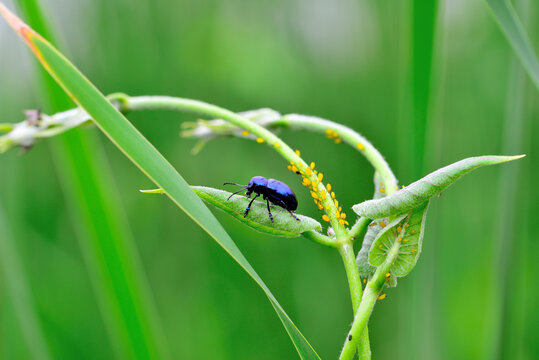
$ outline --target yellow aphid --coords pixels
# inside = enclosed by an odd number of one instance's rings
[[[402,240],[402,238],[400,236],[398,239],[398,242],[401,242]]]
[[[333,132],[333,130],[332,130],[328,128],[328,129],[325,130],[327,136],[330,136]]]
[[[346,214],[345,213],[341,213],[340,216],[340,218],[344,220],[346,218]]]
[[[389,272],[385,274],[386,279],[387,278],[391,276],[391,273]]]
[[[303,178],[302,183],[302,185],[307,186],[308,186],[312,183],[311,182],[308,178]]]
[[[319,173],[318,176],[318,181],[320,181],[321,182],[323,178],[323,173]]]
[[[339,224],[344,225],[344,220],[340,219],[339,220]]]
[[[339,204],[338,200],[335,200],[335,206],[338,207],[339,207]]]
[[[311,176],[312,172],[310,168],[307,167],[305,170],[305,174],[308,176]]]
[[[381,222],[379,223],[382,228],[383,228],[387,225],[383,222]]]
[[[291,171],[292,171],[292,166],[291,165],[287,165],[287,169]]]
[[[363,281],[364,285],[365,283],[366,285],[367,279],[364,278]]]
[[[395,186],[395,190],[398,190],[398,186]]]
[[[331,221],[330,220],[329,218],[325,213],[322,217],[323,220],[327,222]]]
[[[411,230],[411,234],[414,234],[416,231],[417,230]]]
[[[349,222],[345,220],[345,222],[344,220],[345,225],[349,225]]]
[[[331,192],[331,195],[334,200],[335,198],[335,193],[333,192]]]
[[[340,137],[336,137],[338,138],[334,138],[336,139],[334,140],[336,144],[338,144],[342,142],[342,139]]]
[[[291,166],[291,171],[296,172],[298,172],[298,170],[296,166]]]
[[[318,206],[319,210],[323,210],[324,208],[322,204],[320,203],[318,203]]]
[[[380,188],[380,192],[383,193],[385,193],[385,188]]]
[[[379,183],[380,187],[383,187],[383,182],[381,182]]]
[[[342,211],[342,207],[340,207],[338,209],[340,213]]]
[[[381,244],[377,247],[380,249],[382,249],[382,244]]]
[[[298,155],[296,156],[301,156],[301,154],[299,150],[295,150],[295,153]]]
[[[330,209],[330,205],[328,203],[326,206],[327,211],[328,210]]]
[[[321,198],[324,200],[326,199],[327,195],[326,191],[324,190],[323,189],[320,193]]]
[[[375,222],[371,222],[373,223],[369,224],[370,227],[376,226],[378,224]]]
[[[311,162],[310,167],[312,169],[314,169],[315,165],[315,163],[313,162]]]
[[[313,172],[316,176],[318,173],[318,171],[317,170],[313,170]]]
[[[399,234],[402,230],[402,227],[400,226],[397,227],[397,231]]]
[[[357,143],[357,146],[359,150],[364,150],[365,148],[363,144],[361,143]]]
[[[313,191],[311,191],[311,194],[314,199],[318,199],[318,194]]]
[[[339,219],[340,215],[338,208],[336,211],[335,209],[335,213],[336,217],[338,217]]]
[[[332,191],[331,190],[331,185],[329,182],[326,186],[328,192]]]
[[[405,187],[403,184],[401,188],[404,189]]]
[[[256,140],[257,143],[262,143],[266,141],[262,138],[260,137],[259,136]]]
[[[404,238],[406,239],[403,239],[403,242],[408,242],[408,239]]]
[[[276,144],[274,144],[276,148],[280,148],[281,147],[280,143],[276,142],[274,143]]]
[[[378,296],[378,300],[382,300],[386,298],[387,296],[387,294],[380,294],[382,295]]]
[[[416,251],[416,249],[412,249],[411,252],[413,255]]]
[[[248,136],[250,133],[250,132],[245,130],[240,133],[244,136]]]

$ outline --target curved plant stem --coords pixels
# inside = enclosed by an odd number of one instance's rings
[[[395,241],[388,254],[384,262],[378,267],[373,276],[366,285],[364,293],[350,331],[348,335],[339,358],[341,360],[348,360],[352,359],[355,353],[355,349],[358,345],[361,339],[360,336],[364,331],[380,292],[384,284],[386,278],[385,274],[388,273],[391,266],[397,257],[401,242]]]
[[[363,290],[361,284],[361,280],[356,262],[355,255],[351,241],[347,241],[339,245],[338,249],[344,264],[347,276],[354,313],[355,316],[362,300]],[[361,335],[358,348],[359,359],[364,360],[369,360],[371,357],[371,352],[370,348],[368,331],[366,328]]]
[[[364,217],[360,217],[357,221],[352,227],[349,232],[349,235],[352,241],[357,238],[363,238],[364,235],[367,230],[368,225],[372,222],[372,220]]]
[[[326,246],[332,247],[334,248],[338,246],[336,240],[320,233],[316,231],[307,231],[301,234],[306,238],[319,243]]]
[[[269,122],[267,126],[274,127],[286,127],[291,129],[306,130],[314,131],[328,134],[329,130],[338,136],[345,143],[350,145],[362,153],[380,175],[382,178],[387,190],[387,194],[390,195],[395,192],[398,182],[390,167],[379,151],[363,136],[349,127],[324,119],[317,117],[294,114],[285,115],[280,119],[273,122]]]

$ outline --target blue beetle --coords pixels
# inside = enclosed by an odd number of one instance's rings
[[[268,213],[270,219],[273,223],[273,216],[270,209],[270,202],[275,205],[286,209],[297,221],[301,220],[293,213],[297,208],[298,204],[296,196],[289,186],[282,182],[274,179],[267,179],[261,176],[254,176],[247,185],[243,185],[229,182],[223,184],[235,185],[244,187],[242,189],[231,194],[227,200],[227,201],[234,195],[246,189],[246,194],[247,198],[250,198],[252,193],[256,193],[245,210],[244,217],[248,215],[251,205],[258,196],[262,195],[264,200],[266,200]]]

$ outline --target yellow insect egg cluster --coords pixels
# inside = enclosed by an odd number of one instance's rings
[[[338,144],[342,142],[342,139],[337,132],[333,130],[328,128],[325,132],[326,132],[326,137],[329,139],[335,140],[333,141],[337,144]]]
[[[296,173],[302,175],[302,185],[308,188],[315,203],[319,210],[324,210],[323,202],[331,195],[337,209],[335,212],[335,216],[341,225],[349,225],[349,223],[346,219],[346,215],[335,198],[335,194],[332,190],[331,184],[326,184],[326,189],[319,190],[319,185],[322,181],[324,177],[324,173],[318,172],[315,168],[316,163],[311,162],[309,166],[302,164],[297,164],[292,162],[286,167],[291,171]],[[323,214],[322,219],[327,222],[330,222],[330,218],[327,214]],[[300,157],[300,151],[296,149],[296,154]],[[326,205],[326,211],[331,208],[329,204]]]

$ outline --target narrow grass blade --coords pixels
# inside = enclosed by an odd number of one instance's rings
[[[163,189],[171,200],[186,213],[224,248],[249,274],[265,292],[284,325],[301,357],[305,359],[318,359],[318,355],[292,322],[270,291],[211,212],[191,189],[187,183],[162,155],[155,149],[121,113],[117,111],[103,95],[62,55],[44,39],[25,24],[0,3],[0,11],[17,33],[19,33],[46,69],[73,99],[77,103],[89,113],[101,129],[117,147],[157,185]]]
[[[20,261],[20,257],[3,211],[0,203],[0,265],[5,281],[6,288],[2,292],[7,293],[10,298],[16,313],[28,351],[33,359],[45,360],[50,358],[49,350],[41,327],[28,283],[26,282],[24,269]]]
[[[438,0],[412,0],[412,16],[411,23],[412,27],[411,42],[411,92],[412,100],[411,116],[412,128],[411,136],[413,152],[413,174],[416,178],[422,173],[424,166],[426,137],[427,135],[427,125],[432,94],[432,74],[434,47],[437,24]]]
[[[495,18],[516,54],[519,58],[523,66],[527,72],[535,86],[539,91],[539,61],[532,47],[529,39],[524,29],[512,4],[507,0],[486,0],[491,9]]]
[[[475,169],[480,167],[502,163],[522,158],[524,155],[516,156],[483,156],[467,158],[440,169],[413,183],[390,196],[375,200],[369,200],[353,206],[353,210],[359,215],[372,219],[376,219],[404,213],[416,208],[427,201],[434,196],[439,194],[449,186],[466,174]]]
[[[66,199],[86,265],[111,343],[117,357],[127,359],[166,358],[167,352],[164,339],[144,274],[123,212],[115,190],[115,186],[106,158],[95,133],[84,133],[78,129],[63,135],[58,141],[51,144],[52,155]],[[42,68],[38,68],[37,75],[42,86],[42,93],[48,110],[55,111],[64,110],[73,105],[65,93],[58,85]],[[19,0],[19,4],[32,25],[50,39],[54,37],[36,0]]]

